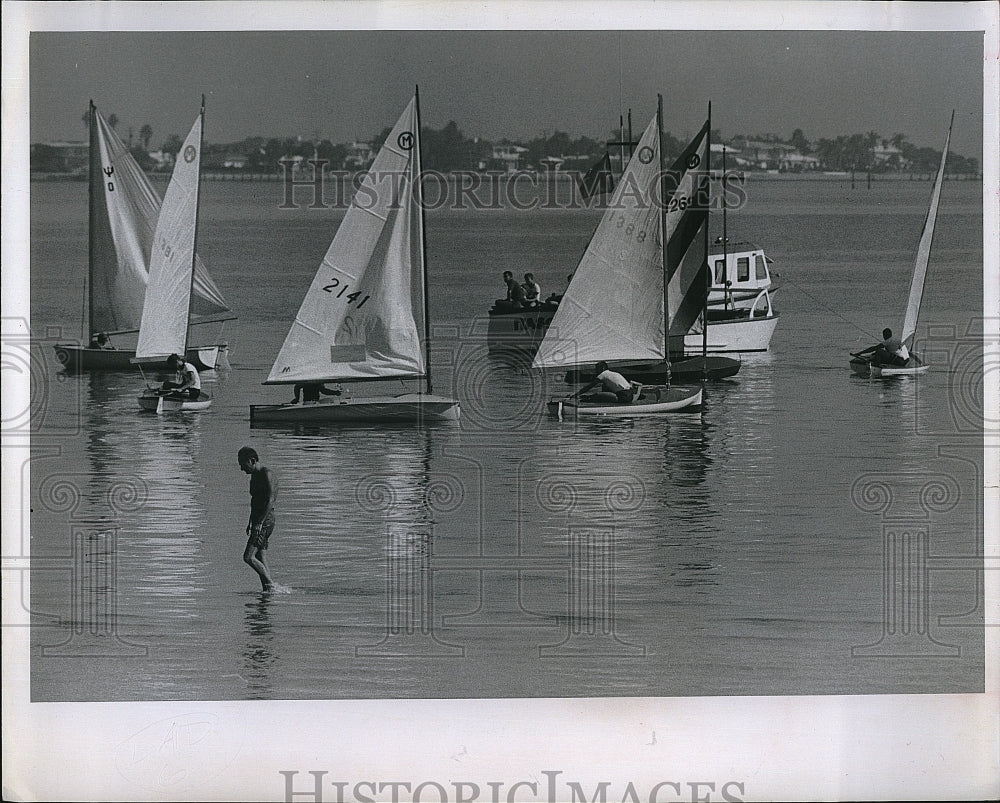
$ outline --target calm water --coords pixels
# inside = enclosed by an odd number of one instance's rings
[[[241,320],[226,325],[232,371],[203,376],[217,398],[208,414],[157,416],[139,413],[135,400],[142,379],[124,374],[65,376],[57,372],[50,344],[57,336],[79,338],[87,244],[85,184],[32,184],[32,415],[31,516],[32,699],[38,701],[422,697],[751,695],[982,691],[984,683],[981,578],[974,557],[982,551],[982,357],[976,338],[982,313],[981,184],[946,184],[920,330],[932,371],[917,381],[870,382],[850,376],[846,352],[868,345],[884,325],[898,327],[931,185],[919,182],[879,183],[870,191],[839,182],[762,182],[748,184],[749,204],[729,217],[729,235],[761,243],[786,283],[775,299],[782,316],[768,354],[747,357],[735,380],[708,386],[704,412],[653,420],[560,423],[544,417],[544,400],[563,383],[486,355],[484,312],[499,291],[502,270],[534,271],[546,296],[573,270],[599,216],[595,211],[436,210],[428,218],[436,391],[456,394],[463,404],[462,423],[425,429],[378,427],[301,431],[249,429],[248,404],[285,400],[288,389],[260,386],[342,214],[335,210],[282,210],[280,185],[205,182],[198,250]],[[278,524],[268,555],[276,580],[291,592],[264,596],[241,558],[248,507],[247,478],[237,468],[236,451],[252,444],[279,477]]]

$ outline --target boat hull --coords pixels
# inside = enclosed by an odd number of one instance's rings
[[[905,366],[875,365],[869,359],[856,357],[849,362],[853,373],[864,378],[876,379],[881,378],[891,378],[909,376],[918,376],[927,372],[930,367],[921,361],[916,355],[912,355]]]
[[[487,339],[490,354],[507,353],[522,354],[529,358],[534,356],[552,320],[554,312],[528,310],[509,313],[490,313]],[[736,310],[731,320],[710,320],[708,330],[708,353],[715,354],[767,351],[778,320],[778,313],[748,317],[748,310]],[[684,351],[688,353],[700,353],[702,349],[702,335],[700,331],[688,333],[683,340]],[[671,336],[671,348],[675,345]]]
[[[135,370],[135,350],[103,349],[89,348],[72,344],[56,344],[54,348],[56,358],[64,370],[71,373],[93,371],[122,372]],[[194,347],[187,349],[185,356],[187,361],[191,363],[199,370],[224,370],[229,368],[227,343],[218,345]],[[144,368],[156,371],[169,371],[166,360],[156,363],[143,363]]]
[[[700,382],[705,379],[718,380],[734,376],[739,372],[742,363],[738,360],[722,356],[710,355],[703,359],[699,356],[684,357],[671,361],[670,382],[676,384]],[[625,379],[647,385],[666,385],[667,379],[662,363],[629,364],[609,363],[609,367],[621,374]],[[592,381],[594,377],[593,370],[571,369],[566,372],[565,381],[569,384],[578,384]]]
[[[713,354],[767,351],[779,317],[777,312],[767,316],[743,317],[732,320],[710,321],[708,328],[707,352]],[[684,350],[689,353],[702,350],[702,332],[691,332],[684,336]]]
[[[703,392],[701,388],[657,388],[643,388],[640,398],[628,403],[591,403],[570,399],[558,399],[547,402],[547,408],[550,415],[559,419],[589,417],[633,417],[656,416],[679,411],[692,412],[701,406]]]
[[[412,393],[389,397],[360,397],[299,404],[251,405],[250,410],[250,426],[346,423],[417,423],[447,421],[458,421],[460,417],[460,406],[457,400],[434,395]]]
[[[151,393],[143,393],[138,398],[139,405],[142,410],[159,414],[173,412],[192,412],[208,410],[211,405],[212,398],[204,394],[196,400],[185,399],[170,395]]]
[[[490,353],[513,352],[522,353],[529,357],[533,357],[555,315],[556,307],[551,305],[543,305],[537,309],[508,312],[490,311],[487,332],[487,345]]]

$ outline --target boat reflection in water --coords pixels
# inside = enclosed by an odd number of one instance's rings
[[[99,655],[104,656],[134,656],[147,654],[145,643],[132,625],[127,604],[123,603],[121,578],[126,572],[122,559],[123,543],[127,540],[128,519],[146,503],[146,484],[141,477],[121,470],[121,452],[125,440],[117,423],[128,403],[131,391],[127,377],[95,373],[66,379],[84,403],[75,412],[86,433],[87,472],[63,472],[62,466],[73,465],[59,452],[61,467],[41,459],[36,464],[39,507],[33,514],[33,523],[45,521],[42,511],[63,515],[53,522],[56,532],[65,533],[70,543],[59,544],[58,555],[71,555],[71,564],[65,567],[64,558],[55,561],[55,568],[68,569],[69,583],[61,582],[49,587],[41,599],[33,596],[33,611],[58,613],[53,620],[33,629],[33,639],[45,656]],[[46,567],[47,549],[40,544],[32,550],[39,566]],[[64,631],[59,637],[52,634],[50,625]]]
[[[201,451],[201,417],[181,414],[167,417],[143,418],[132,434],[131,446],[138,456],[139,475],[147,479],[147,498],[134,523],[134,530],[130,533],[128,557],[136,562],[134,593],[161,598],[160,604],[176,614],[197,615],[197,595],[203,592],[206,582],[199,553],[206,522],[205,511],[196,471]]]
[[[562,641],[548,645],[546,654],[642,654],[654,640],[647,631],[658,626],[648,620],[649,606],[668,593],[684,599],[677,587],[693,581],[714,582],[721,540],[705,477],[712,468],[711,443],[713,427],[696,412],[659,420],[590,420],[577,422],[576,429],[542,445],[520,465],[521,521],[524,554],[538,556],[537,563],[557,569],[551,583],[532,585],[523,600],[530,611],[567,616]]]

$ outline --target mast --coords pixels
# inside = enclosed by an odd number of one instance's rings
[[[192,252],[192,261],[189,293],[187,323],[185,329],[183,350],[181,356],[183,360],[186,356],[191,313],[194,297],[194,274],[197,256],[198,222],[200,207],[201,158],[203,149],[204,135],[205,98],[203,93],[201,100],[199,140],[198,153],[198,172],[195,197],[196,201],[195,210],[194,237]]]
[[[667,207],[666,198],[666,172],[664,166],[663,117],[663,109],[662,94],[658,94],[657,118],[660,194],[660,216],[661,264],[663,276],[663,312],[664,334],[664,355],[666,386],[670,386],[669,322],[668,289],[669,282],[667,257],[666,212]]]
[[[430,357],[431,353],[430,343],[431,337],[427,267],[424,210],[422,194],[422,176],[421,139],[420,135],[421,127],[419,96],[419,87],[417,84],[415,91],[416,145],[414,157],[415,171],[414,190],[417,207],[417,213],[420,223],[418,230],[420,243],[424,328],[425,366],[426,394],[432,394],[431,361]]]
[[[728,258],[727,245],[728,247],[727,224],[727,197],[726,192],[727,184],[726,161],[726,150],[723,146],[723,176],[722,180],[723,196],[723,202],[722,206],[723,214],[723,232],[722,236],[723,256],[724,273],[723,278],[723,290],[724,308],[728,309],[732,299],[729,285]]]
[[[97,213],[95,197],[96,182],[100,173],[100,158],[97,152],[96,121],[96,108],[91,98],[89,105],[89,132],[88,199],[88,266],[87,281],[88,285],[85,289],[86,301],[86,314],[82,325],[85,342],[89,343],[91,334],[89,330],[94,320],[94,259],[95,242],[94,244],[95,220]]]
[[[710,242],[709,229],[711,198],[711,101],[708,105],[708,118],[706,138],[706,174],[707,178],[705,200],[708,206],[705,213],[704,230],[704,253],[706,273],[705,279],[706,285],[703,307],[702,340],[703,372],[703,379],[708,380],[707,355],[708,331],[708,297],[711,286],[711,271],[709,259],[709,246]],[[723,161],[723,203],[724,201],[725,163]]]
[[[621,171],[620,175],[624,173],[626,165],[625,148],[625,132],[624,117],[620,114],[619,121],[619,145],[620,167]]]

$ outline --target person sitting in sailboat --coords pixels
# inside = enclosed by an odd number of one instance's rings
[[[88,348],[94,349],[115,350],[115,346],[111,342],[108,334],[104,332],[100,332],[93,337],[88,345]]]
[[[324,383],[303,382],[294,384],[294,396],[289,404],[298,404],[301,393],[303,404],[314,403],[319,403],[321,395],[339,396],[343,392],[338,388],[327,388]]]
[[[167,361],[168,365],[176,374],[175,381],[165,380],[160,387],[162,391],[183,396],[190,400],[197,400],[201,395],[201,386],[199,373],[193,365],[185,360],[179,355],[175,353],[169,356]]]
[[[524,295],[524,306],[529,307],[537,307],[541,300],[541,290],[539,285],[534,279],[533,273],[524,273],[524,281],[521,285]]]
[[[497,299],[494,306],[495,310],[503,312],[509,312],[523,309],[525,300],[524,289],[516,280],[511,271],[504,271],[503,278],[507,286],[507,294],[505,299]]]
[[[884,365],[905,366],[910,358],[909,351],[899,338],[894,336],[891,329],[887,327],[882,332],[883,342],[851,355],[857,357],[872,353],[872,363],[876,365]]]
[[[580,397],[581,401],[590,402],[617,402],[623,404],[628,404],[632,402],[635,394],[635,387],[632,383],[619,373],[609,369],[607,362],[601,361],[595,367],[595,379],[574,395]],[[586,395],[590,390],[599,385],[603,388],[599,392]]]

